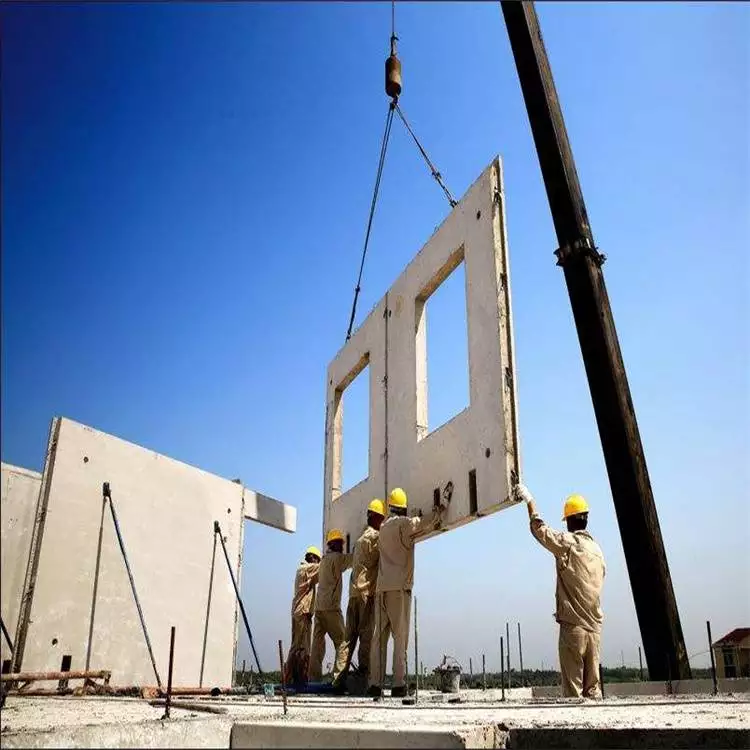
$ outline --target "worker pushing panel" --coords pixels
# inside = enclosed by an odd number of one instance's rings
[[[519,478],[518,434],[507,242],[501,162],[495,158],[332,361],[328,368],[324,497],[324,534],[335,526],[355,540],[361,531],[365,510],[372,497],[386,497],[391,487],[400,486],[408,491],[413,512],[429,513],[438,501],[448,504],[441,530],[451,529],[515,503],[510,491]],[[432,433],[427,432],[426,302],[439,286],[463,262],[465,267],[469,358],[470,406]],[[370,436],[368,477],[345,493],[341,493],[344,392],[348,384],[369,364]]]

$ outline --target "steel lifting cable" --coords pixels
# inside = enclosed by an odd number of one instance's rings
[[[394,111],[398,114],[415,143],[430,170],[433,177],[444,192],[452,209],[457,204],[444,182],[441,175],[432,162],[405,117],[398,103],[398,99],[401,92],[401,65],[396,55],[396,43],[398,39],[395,30],[395,0],[392,0],[391,7],[392,32],[390,38],[391,54],[386,63],[386,92],[391,98],[381,148],[376,178],[367,225],[364,244],[346,338],[348,342],[351,336],[355,318],[358,299],[361,288],[361,282],[372,226],[392,124]]]
[[[382,141],[377,172],[366,231],[365,240],[361,260],[357,282],[354,292],[354,296],[348,328],[346,337],[347,342],[350,339],[355,317],[358,298],[361,288],[361,282],[366,255],[379,191],[392,124],[394,110],[397,106],[394,100],[389,106],[385,129]]]
[[[434,178],[445,194],[452,208],[458,205],[445,184],[440,173],[435,167],[407,121],[398,103],[395,103],[395,109],[418,148],[430,170]]]

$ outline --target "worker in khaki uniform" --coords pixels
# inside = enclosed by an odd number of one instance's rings
[[[600,644],[603,616],[600,606],[600,597],[606,568],[602,550],[587,530],[589,506],[581,495],[573,495],[565,500],[563,518],[567,526],[567,533],[550,529],[538,515],[533,497],[526,487],[519,485],[515,488],[516,498],[527,502],[531,533],[540,543],[555,556],[557,573],[556,596],[556,620],[560,625],[559,652],[564,697],[600,697],[599,672]]]
[[[385,516],[385,503],[379,499],[373,499],[367,508],[367,526],[355,544],[352,562],[352,569],[349,586],[349,599],[346,616],[346,663],[339,680],[344,680],[348,672],[355,646],[359,640],[358,659],[358,673],[365,676],[369,673],[370,657],[374,623],[375,595],[379,561],[379,530]]]
[[[369,696],[377,698],[382,697],[382,686],[385,672],[388,638],[393,634],[393,680],[392,697],[405,697],[407,690],[405,683],[406,662],[414,569],[414,551],[415,537],[440,523],[444,509],[440,505],[429,518],[407,516],[407,497],[402,488],[395,488],[390,494],[388,503],[390,515],[380,528],[379,541],[380,556],[376,590],[375,629],[375,639],[371,651]]]
[[[315,589],[318,579],[318,573],[321,556],[320,550],[312,545],[306,551],[304,560],[299,564],[295,577],[293,602],[292,607],[292,640],[291,649],[302,649],[309,656],[312,628],[312,622],[315,600]]]
[[[352,555],[343,553],[344,535],[339,529],[332,529],[327,536],[327,550],[320,563],[318,578],[318,588],[315,606],[315,615],[309,671],[309,680],[318,682],[322,676],[322,665],[325,652],[325,636],[329,636],[333,643],[336,654],[333,675],[335,681],[343,669],[346,661],[346,646],[343,615],[341,609],[342,583],[342,574],[352,565]]]

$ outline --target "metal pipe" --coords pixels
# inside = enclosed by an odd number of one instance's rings
[[[643,671],[642,650],[640,646],[638,647],[639,659],[639,668],[640,680],[643,681]]]
[[[594,409],[625,556],[647,664],[652,679],[665,679],[665,653],[672,673],[681,680],[690,678],[690,667],[645,456],[602,269],[604,258],[596,247],[550,67],[533,2],[502,0],[501,6],[540,165],[559,247],[556,253],[565,278]]]
[[[107,496],[104,492],[104,484],[102,495],[102,502],[99,533],[98,539],[93,588],[87,646],[85,666],[86,671],[90,669],[91,656],[93,640],[93,635],[97,597],[100,569],[104,522],[107,500]]]
[[[714,652],[713,647],[711,628],[710,621],[706,621],[709,650],[710,654],[712,678],[713,682],[713,694],[718,695],[718,685]]]
[[[29,672],[8,673],[0,675],[0,681],[5,682],[13,682],[54,681],[76,679],[90,679],[101,678],[107,681],[111,678],[111,671],[105,670],[97,670],[93,671],[81,670],[76,671]]]
[[[599,676],[600,688],[602,699],[605,697],[604,688],[604,678],[602,665],[600,662],[599,667]]]
[[[170,711],[172,700],[172,685],[173,671],[174,655],[175,635],[176,627],[171,625],[170,638],[169,657],[168,676],[167,691],[165,703],[165,712],[163,718],[167,719],[170,718]]]
[[[523,681],[523,663],[522,648],[521,629],[520,622],[517,623],[518,635],[519,658],[521,677]]]
[[[214,714],[226,714],[229,709],[218,706],[207,705],[200,702],[176,701],[172,701],[171,707],[179,709],[209,713]],[[155,707],[164,707],[167,700],[153,700],[149,701],[149,705]]]
[[[222,533],[220,528],[219,521],[214,521],[214,534],[218,534],[231,579],[241,612],[248,636],[251,648],[257,664],[259,674],[259,678],[262,682],[263,676],[263,671],[260,664],[246,612],[228,554]]]
[[[216,532],[213,535],[213,544],[211,568],[208,593],[204,631],[199,681],[199,685],[203,686],[203,680],[207,642],[207,637],[208,631],[210,610],[212,598],[212,589],[214,577],[216,550]],[[243,662],[243,681],[244,679],[244,660]]]
[[[501,700],[505,702],[505,686],[504,665],[505,661],[504,652],[504,644],[503,635],[500,638],[501,664]]]
[[[470,689],[473,684],[473,665],[471,656],[469,660],[470,673],[469,688],[470,686]]]
[[[486,691],[486,680],[485,659],[485,655],[483,652],[482,657],[482,680],[483,684],[482,689]]]
[[[287,695],[284,671],[283,649],[282,644],[282,640],[279,640],[278,643],[280,670],[281,685],[283,704],[283,712],[285,716],[288,712],[287,701]]]
[[[137,593],[133,576],[127,555],[116,512],[110,489],[109,482],[103,483],[103,493],[109,501],[109,506],[115,528],[118,541],[122,554],[134,598],[152,666],[158,686],[161,690],[162,685],[156,664],[141,605]]]
[[[418,637],[418,621],[417,598],[415,595],[414,600],[414,661],[416,677],[415,698],[415,704],[418,703],[419,687],[419,670],[418,666],[419,664]]]
[[[507,665],[508,680],[508,684],[509,690],[512,686],[511,679],[511,666],[510,657],[511,649],[509,631],[509,624],[510,623],[506,622],[506,633],[507,649],[506,653]]]

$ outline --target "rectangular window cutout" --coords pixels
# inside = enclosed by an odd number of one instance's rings
[[[2,674],[6,674],[10,673],[11,663],[11,659],[7,659],[2,661]]]
[[[438,508],[440,504],[441,499],[440,490],[439,488],[435,488],[433,492],[433,506],[434,508]]]
[[[351,551],[350,540],[350,535],[348,532],[346,535],[346,552],[348,555]]]
[[[369,476],[369,453],[370,385],[369,352],[362,357],[349,374],[337,387],[335,393],[333,422],[333,500]],[[346,429],[344,429],[344,404],[346,400]]]
[[[464,250],[462,246],[453,253],[417,297],[415,303],[417,439],[422,439],[469,406],[470,401],[469,382],[466,278],[464,263]]]
[[[469,484],[469,510],[471,515],[476,515],[478,508],[477,490],[476,475],[476,469],[471,469],[468,474]]]

